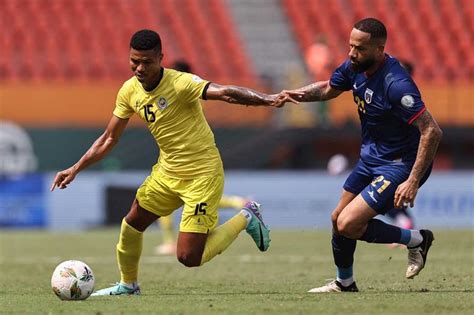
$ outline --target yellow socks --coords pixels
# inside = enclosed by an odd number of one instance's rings
[[[223,252],[236,238],[240,232],[246,228],[247,224],[247,219],[240,213],[239,213],[233,217],[226,222],[209,233],[204,250],[201,265],[207,262],[217,255]]]
[[[172,244],[175,242],[174,231],[173,220],[173,216],[171,213],[171,215],[159,218],[158,221],[160,225],[160,229],[162,230],[163,239],[163,243],[166,244]]]
[[[122,221],[119,242],[117,245],[117,258],[119,267],[121,274],[121,283],[133,283],[137,281],[138,273],[138,265],[142,250],[143,234],[131,226],[123,219]]]

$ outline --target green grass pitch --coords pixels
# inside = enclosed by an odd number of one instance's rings
[[[330,244],[330,232],[326,230],[282,231],[272,231],[272,243],[268,252],[260,254],[248,235],[243,233],[227,251],[202,267],[189,269],[179,264],[174,257],[159,257],[153,255],[153,248],[161,237],[155,229],[145,233],[144,248],[139,272],[142,296],[129,296],[90,298],[84,301],[60,301],[53,293],[50,287],[50,278],[55,266],[63,260],[72,259],[82,260],[91,266],[96,276],[96,290],[117,281],[119,277],[115,259],[115,248],[119,228],[78,233],[53,233],[37,231],[12,231],[0,230],[0,313],[5,314],[49,314],[210,314],[401,314],[470,314],[474,308],[473,280],[474,260],[473,231],[434,231],[436,239],[431,250],[426,268],[413,280],[405,280],[406,258],[406,249],[390,249],[383,245],[359,243],[356,253],[355,276],[361,293],[327,294],[310,294],[305,292],[310,288],[324,284],[326,280],[335,277]]]

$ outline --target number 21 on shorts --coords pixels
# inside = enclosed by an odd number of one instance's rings
[[[378,183],[383,182],[383,184],[377,189],[377,193],[381,194],[391,183],[390,181],[386,180],[385,180],[383,175],[380,175],[372,181],[371,185],[373,186],[371,187],[376,187]]]

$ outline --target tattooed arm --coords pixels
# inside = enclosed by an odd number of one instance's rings
[[[291,97],[302,94],[294,92],[289,93],[283,97],[277,99],[277,94],[270,95],[253,90],[248,88],[229,85],[220,85],[213,83],[211,83],[206,91],[205,98],[211,100],[221,100],[230,103],[259,106],[269,106],[282,107],[286,101],[297,103],[298,102]]]
[[[299,101],[304,102],[323,101],[335,98],[345,91],[337,90],[330,86],[329,81],[319,81],[301,88],[293,90],[284,90],[278,95],[284,97],[289,93],[293,95]],[[300,95],[294,94],[296,93],[300,93]]]
[[[418,149],[416,159],[408,179],[403,183],[399,185],[395,194],[395,207],[399,208],[405,203],[409,203],[411,207],[413,207],[420,181],[433,161],[433,160],[442,137],[442,132],[437,123],[427,110],[415,120],[413,124],[418,127],[421,135]]]
[[[417,126],[421,134],[419,146],[415,163],[410,174],[411,177],[419,182],[434,159],[437,149],[442,137],[442,132],[437,123],[427,110],[422,114],[412,123]]]

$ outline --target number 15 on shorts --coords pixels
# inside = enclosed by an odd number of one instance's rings
[[[204,215],[206,214],[206,210],[205,208],[207,205],[208,204],[203,202],[201,203],[196,204],[194,215]]]

